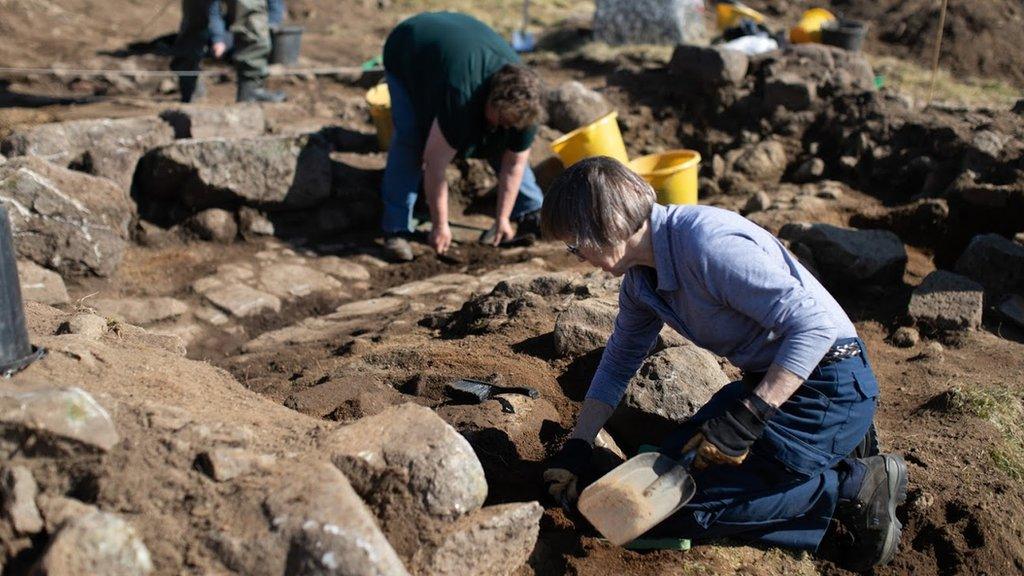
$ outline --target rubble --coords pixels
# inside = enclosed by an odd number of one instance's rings
[[[642,444],[659,445],[665,435],[689,418],[729,381],[714,355],[692,344],[683,346],[668,348],[649,357],[631,381],[621,402],[606,425],[614,438],[627,453],[634,454]]]
[[[802,224],[784,225],[779,233],[779,237],[807,247],[813,254],[815,267],[822,275],[826,284],[833,289],[849,289],[856,286],[898,283],[902,278],[907,261],[906,251],[898,236],[889,231],[879,230],[858,230],[823,224]]]
[[[1017,324],[1017,327],[1024,328],[1024,296],[1018,295],[1013,295],[999,305],[998,310],[1003,316]]]
[[[433,576],[459,576],[467,574],[482,576],[510,576],[529,559],[536,543],[543,509],[537,502],[506,504],[485,508],[462,519],[447,529],[439,544],[423,549],[417,553],[414,562],[418,574]]]
[[[120,517],[107,512],[93,511],[81,516],[70,519],[58,531],[36,567],[34,572],[51,576],[69,576],[81,574],[103,574],[111,576],[143,576],[151,573],[154,568],[149,552],[132,527]]]
[[[903,348],[910,348],[916,346],[920,341],[920,336],[918,331],[913,328],[904,326],[897,329],[893,335],[892,340],[895,346]]]
[[[268,495],[265,504],[273,524],[290,543],[286,565],[281,573],[309,575],[319,574],[388,575],[403,576],[408,574],[394,550],[377,526],[370,512],[342,473],[327,464],[319,464],[303,467],[281,463],[279,475],[285,480],[281,484],[282,488]]]
[[[43,519],[36,505],[35,499],[38,491],[38,487],[30,471],[23,466],[6,466],[0,472],[0,500],[2,504],[3,516],[9,519],[16,532],[29,535],[39,533],[44,527]]]
[[[17,262],[18,273],[22,297],[26,301],[30,300],[50,305],[57,305],[69,303],[69,298],[65,284],[60,275],[55,272],[46,269],[29,260],[22,260]]]
[[[232,243],[238,234],[239,227],[235,220],[234,214],[226,210],[215,208],[211,208],[202,211],[189,218],[185,223],[186,227],[200,238],[204,240],[222,243]]]
[[[173,128],[176,139],[236,138],[260,136],[266,132],[267,122],[262,107],[254,103],[223,106],[201,105],[179,105],[160,113],[160,118]]]
[[[269,210],[309,208],[326,200],[331,194],[331,166],[329,145],[322,137],[315,135],[195,140],[181,140],[154,150],[141,159],[137,187],[147,200],[177,200],[189,208],[198,209],[245,204]]]
[[[168,124],[156,117],[142,116],[132,118],[79,120],[47,124],[16,130],[0,143],[0,152],[10,157],[19,156],[36,156],[63,167],[79,169],[89,174],[109,179],[126,191],[130,189],[138,160],[149,150],[174,141],[174,132]]]
[[[614,326],[615,318],[618,312],[617,302],[603,299],[593,298],[574,302],[556,318],[554,333],[554,347],[557,357],[570,357],[579,356],[605,346]]]
[[[255,453],[242,448],[219,447],[200,454],[197,459],[197,466],[206,472],[210,477],[219,482],[225,482],[253,472],[271,470],[278,460],[272,455]]]
[[[986,290],[997,294],[1014,293],[1024,293],[1024,247],[997,234],[987,234],[974,237],[956,263],[955,271],[972,279],[984,286]]]
[[[738,85],[746,75],[749,64],[748,58],[744,53],[722,47],[706,47],[682,44],[676,47],[669,65],[670,72],[684,82],[691,82],[698,86],[713,88],[724,85]]]
[[[983,286],[964,277],[944,270],[938,270],[928,275],[912,294],[907,314],[918,324],[936,330],[954,330],[975,329],[981,326],[983,307]]]
[[[404,404],[340,428],[323,442],[323,448],[381,519],[387,532],[399,513],[421,514],[444,520],[453,520],[480,509],[487,495],[487,485],[481,465],[468,442],[430,409],[412,404]],[[403,499],[411,510],[400,510]]]
[[[76,387],[66,388],[40,388],[28,391],[0,390],[0,430],[3,434],[0,438],[0,451],[9,455],[22,449],[21,443],[30,436],[42,441],[43,446],[49,445],[68,453],[107,451],[112,449],[121,439],[108,412],[85,391]]]
[[[87,275],[109,276],[117,268],[124,254],[129,236],[129,224],[134,216],[132,204],[126,192],[110,181],[60,167],[35,157],[12,159],[0,169],[0,200],[7,208],[19,257],[33,261],[42,266],[56,270],[64,277]]]
[[[603,116],[612,110],[611,104],[600,93],[590,89],[577,81],[569,81],[561,84],[549,91],[546,96],[546,105],[549,125],[559,131],[567,133],[579,127],[587,125]]]

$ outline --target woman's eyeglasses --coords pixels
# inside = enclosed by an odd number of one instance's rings
[[[566,243],[566,250],[572,255],[581,260],[584,259],[580,252],[579,246],[575,244],[570,244]]]

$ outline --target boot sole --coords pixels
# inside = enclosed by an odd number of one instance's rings
[[[889,528],[886,534],[886,541],[879,562],[875,565],[884,565],[889,563],[897,554],[903,526],[897,518],[896,509],[905,502],[907,493],[908,475],[906,464],[902,457],[895,455],[883,455],[887,479],[888,501],[887,511],[889,522]]]

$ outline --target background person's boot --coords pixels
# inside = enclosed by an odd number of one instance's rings
[[[286,95],[282,92],[270,91],[265,88],[262,80],[239,80],[236,98],[236,102],[262,102],[279,103],[286,101]]]
[[[200,76],[179,76],[179,87],[181,102],[186,103],[194,103],[204,98],[206,94],[205,84]]]
[[[385,252],[387,259],[393,262],[411,262],[414,258],[411,246],[404,237],[396,235],[385,237]]]

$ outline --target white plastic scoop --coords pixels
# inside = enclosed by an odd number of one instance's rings
[[[615,545],[621,546],[637,538],[677,511],[692,498],[696,490],[696,484],[684,464],[657,452],[639,454],[625,462],[586,488],[579,497],[578,509],[602,535]],[[692,459],[692,453],[684,457],[684,463]]]

